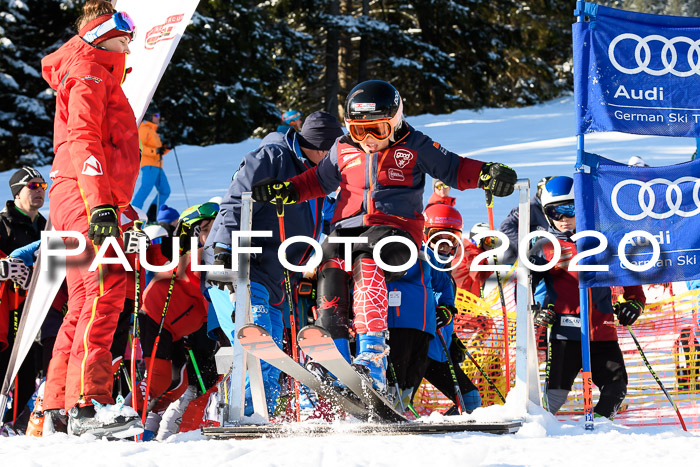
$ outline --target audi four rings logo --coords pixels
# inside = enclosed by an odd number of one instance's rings
[[[625,74],[636,74],[643,72],[655,76],[662,76],[668,73],[680,77],[687,77],[696,74],[700,74],[700,40],[695,41],[687,37],[679,36],[670,39],[659,35],[651,35],[644,37],[631,33],[626,33],[616,36],[610,43],[608,49],[609,59],[615,68]],[[615,56],[615,48],[618,43],[627,39],[637,42],[634,55],[637,67],[629,68],[620,65]],[[652,56],[649,43],[656,41],[663,44],[660,57],[664,67],[660,69],[649,68]],[[687,60],[689,69],[685,71],[680,71],[675,69],[678,59],[678,53],[675,47],[677,43],[688,44]]]
[[[637,180],[624,180],[616,184],[611,193],[611,201],[613,209],[621,218],[632,221],[640,220],[646,217],[650,217],[656,219],[664,219],[676,215],[683,217],[691,217],[700,213],[700,179],[693,177],[681,177],[673,182],[662,178],[658,178],[645,182]],[[637,196],[641,212],[632,214],[624,212],[620,207],[618,201],[618,195],[620,190],[627,185],[635,185],[639,186],[639,191]],[[678,185],[689,182],[694,183],[692,193],[693,201],[696,208],[690,211],[684,211],[680,209],[683,199],[683,193]],[[652,185],[666,185],[665,198],[668,206],[668,210],[663,212],[654,212],[653,209],[656,201],[655,193],[652,189]]]

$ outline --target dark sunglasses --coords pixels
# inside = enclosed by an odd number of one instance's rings
[[[573,203],[568,204],[552,205],[545,206],[544,210],[546,216],[553,220],[560,220],[564,217],[567,217],[571,218],[575,217],[575,208]]]
[[[46,190],[48,186],[48,183],[44,182],[31,182],[24,185],[27,187],[31,190],[33,190],[37,189],[41,187],[44,190]]]

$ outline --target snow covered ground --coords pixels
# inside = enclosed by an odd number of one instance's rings
[[[179,435],[167,443],[108,442],[91,439],[72,439],[60,434],[42,439],[0,438],[0,457],[3,465],[42,465],[69,464],[78,466],[133,465],[143,467],[151,465],[325,465],[385,465],[389,466],[432,465],[493,465],[498,466],[539,465],[692,465],[700,455],[700,439],[677,428],[628,428],[613,422],[596,422],[595,432],[584,432],[582,422],[559,422],[549,415],[541,412],[526,416],[509,401],[508,406],[479,409],[473,414],[477,421],[494,421],[525,417],[525,423],[517,435],[458,434],[421,436],[361,436],[342,434],[319,438],[266,439],[247,441],[206,441],[198,432]],[[452,151],[481,160],[504,162],[515,168],[521,178],[529,178],[534,185],[544,175],[572,175],[575,160],[574,113],[573,97],[568,97],[540,105],[519,109],[486,109],[482,111],[460,111],[447,115],[426,115],[408,118],[410,123]],[[252,139],[236,144],[223,144],[206,147],[180,146],[176,148],[190,204],[200,203],[225,192],[242,156],[260,143]],[[652,167],[688,161],[695,148],[695,140],[684,138],[664,138],[610,133],[586,136],[586,150],[626,163],[631,155],[642,156]],[[467,229],[475,223],[487,221],[483,192],[479,189],[460,193],[452,189]],[[165,159],[165,167],[173,192],[168,203],[181,211],[188,206],[173,153]],[[497,224],[518,202],[514,195],[507,199],[497,199],[494,207]],[[0,187],[7,185],[11,172],[0,173]],[[48,180],[49,166],[40,169]],[[424,198],[429,196],[430,184]]]

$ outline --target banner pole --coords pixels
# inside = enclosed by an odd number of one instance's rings
[[[579,288],[581,336],[582,358],[583,393],[584,405],[585,422],[584,429],[590,431],[594,429],[593,416],[592,393],[592,384],[590,352],[589,300],[590,290],[586,288]],[[588,167],[583,165],[584,143],[584,134],[579,134],[577,137],[577,165],[580,171],[587,171]],[[581,0],[577,0],[576,5],[576,10],[577,22],[581,22],[585,21],[585,1]],[[577,245],[577,250],[579,249],[579,245]]]

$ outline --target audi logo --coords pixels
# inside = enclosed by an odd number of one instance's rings
[[[613,209],[621,218],[631,221],[636,221],[648,217],[656,219],[665,219],[674,215],[685,217],[691,217],[700,213],[700,179],[693,177],[682,177],[672,182],[666,179],[660,178],[653,179],[647,182],[636,180],[624,180],[616,184],[611,193],[611,201]],[[620,207],[618,201],[618,193],[625,185],[636,185],[640,187],[637,198],[642,212],[635,214],[630,214],[623,211]],[[682,203],[683,193],[679,185],[688,182],[694,183],[692,194],[696,208],[690,211],[682,211],[680,207]],[[665,194],[666,202],[668,206],[668,210],[664,212],[654,212],[653,210],[655,203],[655,193],[652,189],[652,185],[667,185]]]
[[[679,77],[687,77],[696,74],[700,74],[700,40],[695,41],[687,37],[679,36],[670,39],[659,35],[651,35],[644,37],[631,33],[626,33],[616,36],[610,43],[608,49],[608,56],[613,66],[624,74],[636,74],[643,72],[655,76],[662,76],[669,73]],[[636,68],[627,68],[619,64],[615,57],[614,51],[617,44],[624,40],[633,40],[637,42],[635,49]],[[679,71],[675,69],[678,57],[675,47],[676,43],[684,43],[689,45],[687,59],[690,69],[686,71]],[[648,67],[651,61],[652,56],[649,43],[655,41],[662,42],[661,58],[664,68],[660,69],[652,69]]]

